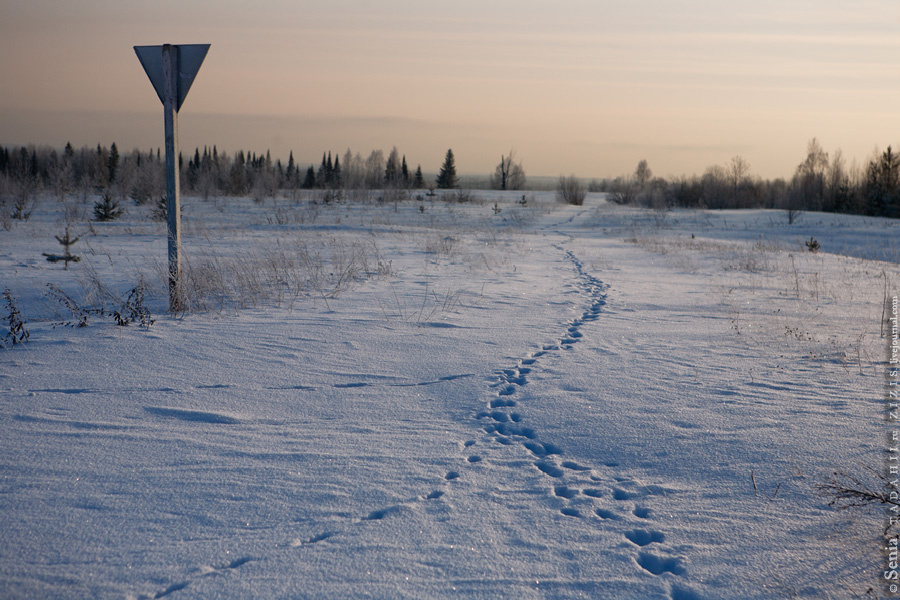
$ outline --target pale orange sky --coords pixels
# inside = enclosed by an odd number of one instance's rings
[[[413,163],[436,172],[447,148],[453,148],[460,173],[488,174],[510,148],[515,148],[529,175],[600,177],[629,173],[644,158],[658,176],[693,174],[741,155],[756,175],[788,178],[803,159],[807,141],[815,136],[830,153],[840,147],[848,160],[866,161],[876,146],[898,145],[900,131],[900,5],[894,0],[683,0],[679,1],[519,0],[434,2],[423,0],[242,1],[0,0],[0,144],[103,145],[147,149],[163,145],[162,108],[132,49],[133,45],[208,43],[212,46],[178,118],[182,151],[215,144],[222,151],[248,150],[286,160],[290,149],[300,164],[320,161],[322,151],[367,153],[396,146]]]

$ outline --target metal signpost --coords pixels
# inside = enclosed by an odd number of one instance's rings
[[[175,313],[183,309],[181,279],[180,174],[178,164],[177,114],[209,49],[210,44],[180,45],[165,44],[160,46],[135,46],[134,50],[164,107],[166,159],[166,186],[169,289],[169,311]]]

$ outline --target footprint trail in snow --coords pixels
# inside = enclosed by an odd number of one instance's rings
[[[496,378],[490,383],[484,408],[475,412],[475,418],[484,435],[498,445],[487,445],[474,440],[464,441],[465,458],[458,468],[445,472],[436,486],[423,494],[388,506],[374,507],[369,512],[350,519],[342,526],[331,525],[311,537],[294,540],[289,549],[301,550],[337,538],[354,527],[370,525],[402,516],[404,509],[420,502],[440,502],[455,482],[465,476],[466,468],[475,468],[484,463],[491,467],[490,455],[505,447],[521,446],[532,456],[531,465],[551,480],[551,494],[566,504],[558,511],[564,516],[583,520],[587,526],[606,530],[608,525],[615,524],[622,532],[623,540],[634,549],[633,562],[643,572],[657,576],[667,573],[683,577],[686,573],[683,559],[665,548],[666,535],[653,528],[654,511],[642,503],[650,496],[660,496],[669,491],[659,486],[646,486],[628,477],[601,476],[621,466],[613,462],[597,468],[566,459],[564,450],[549,440],[542,439],[538,431],[528,425],[517,410],[519,393],[528,383],[529,376],[538,371],[542,358],[572,350],[584,337],[583,326],[599,319],[606,304],[606,285],[588,272],[574,253],[557,245],[576,272],[575,286],[586,299],[586,306],[581,315],[565,323],[560,338],[517,360],[513,366],[496,370]],[[196,579],[233,570],[259,559],[246,556],[221,567],[196,569],[194,577],[170,585],[153,596],[140,596],[145,599],[167,597],[187,588]],[[402,385],[432,385],[470,376],[463,374],[420,383]],[[681,587],[674,586],[671,598],[683,598]],[[357,387],[368,384],[356,383],[344,387]]]
[[[517,408],[517,392],[527,385],[529,376],[540,368],[540,361],[549,355],[570,351],[583,339],[583,325],[599,320],[606,302],[607,285],[586,271],[584,265],[572,251],[556,246],[572,264],[577,276],[576,285],[588,303],[581,315],[565,324],[565,330],[558,340],[548,344],[520,359],[511,367],[498,370],[496,379],[490,386],[493,392],[485,408],[475,414],[483,430],[502,446],[522,445],[532,456],[534,467],[552,480],[552,494],[567,503],[559,510],[562,515],[582,519],[595,526],[603,528],[605,522],[633,523],[634,527],[624,532],[623,536],[636,550],[634,561],[638,567],[653,575],[668,573],[685,576],[684,560],[665,549],[665,534],[652,528],[654,512],[640,503],[649,496],[666,494],[667,490],[659,486],[645,486],[627,477],[601,476],[598,469],[565,459],[564,450],[552,442],[541,438],[540,433],[525,423]],[[604,473],[613,470],[620,465],[613,463],[604,465]]]

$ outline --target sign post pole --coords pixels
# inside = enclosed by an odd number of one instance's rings
[[[166,192],[169,292],[169,309],[173,314],[183,310],[183,301],[181,285],[181,226],[180,203],[180,172],[178,165],[177,95],[178,81],[178,47],[166,43],[162,48],[164,85],[165,148],[166,152]]]
[[[182,279],[181,246],[180,181],[177,114],[209,49],[209,45],[178,45],[167,44],[159,46],[135,46],[134,49],[164,107],[166,160],[166,183],[169,296],[169,309],[173,314],[184,310]]]

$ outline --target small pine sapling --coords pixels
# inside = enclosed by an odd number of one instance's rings
[[[54,262],[64,261],[64,269],[67,270],[69,262],[78,262],[81,260],[80,256],[73,255],[70,250],[71,246],[75,244],[79,239],[79,237],[71,238],[68,225],[66,228],[64,237],[56,236],[55,237],[60,244],[64,247],[64,254],[60,255],[45,253],[43,254],[49,262]]]
[[[161,222],[166,222],[168,218],[168,213],[167,196],[161,196],[152,212],[152,219]],[[183,215],[184,205],[180,204],[180,211]]]
[[[816,253],[820,248],[820,244],[815,238],[811,236],[810,239],[805,242],[807,249],[811,252]]]
[[[154,221],[165,222],[167,219],[167,201],[165,196],[161,196],[157,202],[152,212],[152,218]]]
[[[14,209],[11,215],[12,219],[19,220],[28,220],[34,209],[34,200],[28,193],[24,193],[17,196],[14,202],[13,207]]]
[[[113,199],[111,194],[107,191],[104,195],[103,200],[95,203],[94,208],[94,217],[96,221],[103,222],[112,221],[122,216],[123,210],[119,205],[117,201]]]
[[[9,288],[6,288],[2,295],[6,302],[8,314],[6,320],[7,333],[3,339],[3,346],[12,346],[27,341],[30,335],[27,329],[23,318],[11,294]]]

